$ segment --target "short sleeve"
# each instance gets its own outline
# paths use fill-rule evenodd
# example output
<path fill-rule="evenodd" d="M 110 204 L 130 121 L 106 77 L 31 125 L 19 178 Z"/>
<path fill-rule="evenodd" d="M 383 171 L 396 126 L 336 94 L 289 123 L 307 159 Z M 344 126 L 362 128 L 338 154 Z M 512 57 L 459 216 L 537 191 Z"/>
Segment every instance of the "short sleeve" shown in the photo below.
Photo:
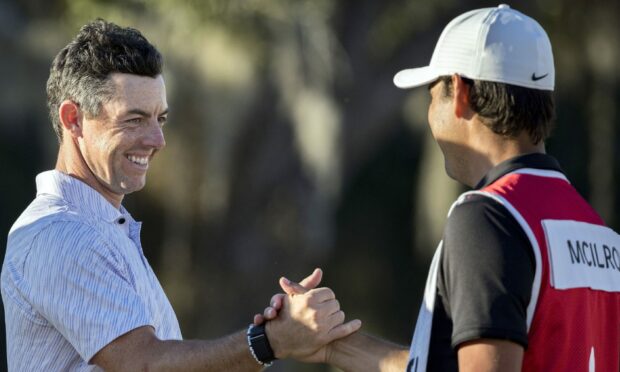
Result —
<path fill-rule="evenodd" d="M 109 343 L 120 336 L 136 328 L 150 324 L 151 317 L 146 305 L 136 291 L 130 274 L 126 269 L 121 255 L 108 245 L 99 233 L 87 225 L 77 222 L 55 222 L 40 232 L 33 242 L 30 253 L 24 265 L 24 279 L 27 284 L 27 295 L 36 310 L 54 326 L 87 362 L 99 351 Z"/>
<path fill-rule="evenodd" d="M 522 229 L 514 218 L 502 205 L 487 197 L 477 195 L 454 208 L 447 222 L 444 234 L 444 245 L 441 275 L 437 286 L 445 308 L 453 322 L 452 335 L 452 346 L 456 348 L 460 343 L 482 338 L 503 339 L 513 341 L 527 348 L 527 307 L 530 300 L 535 268 L 535 262 L 531 244 Z"/>

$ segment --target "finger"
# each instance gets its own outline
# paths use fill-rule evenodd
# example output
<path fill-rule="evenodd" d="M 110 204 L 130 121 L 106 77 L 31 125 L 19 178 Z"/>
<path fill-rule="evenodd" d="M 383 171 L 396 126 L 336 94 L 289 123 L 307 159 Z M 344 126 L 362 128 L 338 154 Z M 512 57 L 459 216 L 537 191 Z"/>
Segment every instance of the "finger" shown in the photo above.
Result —
<path fill-rule="evenodd" d="M 330 315 L 328 320 L 330 325 L 332 329 L 335 327 L 340 325 L 344 323 L 345 317 L 345 313 L 341 310 L 338 311 Z"/>
<path fill-rule="evenodd" d="M 360 319 L 356 319 L 337 326 L 332 329 L 328 332 L 328 335 L 330 342 L 347 336 L 355 332 L 361 328 L 362 323 Z"/>
<path fill-rule="evenodd" d="M 315 304 L 310 303 L 310 307 L 311 306 L 318 311 L 321 317 L 327 318 L 341 310 L 339 302 L 337 299 L 332 299 L 321 303 Z"/>
<path fill-rule="evenodd" d="M 263 318 L 264 316 L 265 320 L 270 320 L 274 319 L 278 316 L 278 312 L 274 309 L 271 307 L 266 307 L 263 313 Z"/>
<path fill-rule="evenodd" d="M 291 281 L 286 278 L 282 277 L 281 279 L 280 277 L 279 283 L 282 289 L 289 295 L 297 295 L 306 293 L 308 290 L 299 284 Z"/>
<path fill-rule="evenodd" d="M 253 324 L 257 326 L 262 324 L 265 320 L 263 316 L 260 314 L 255 314 L 253 320 Z"/>
<path fill-rule="evenodd" d="M 311 275 L 310 275 L 302 280 L 299 284 L 307 289 L 313 289 L 317 287 L 320 283 L 322 279 L 323 273 L 321 269 L 320 268 L 316 268 Z"/>
<path fill-rule="evenodd" d="M 286 295 L 281 293 L 279 293 L 272 296 L 270 303 L 270 307 L 274 308 L 277 311 L 281 309 L 282 308 L 283 300 Z"/>
<path fill-rule="evenodd" d="M 335 299 L 336 298 L 335 293 L 329 288 L 323 287 L 321 288 L 313 289 L 307 292 L 307 295 L 309 295 L 314 303 L 322 303 L 330 301 Z"/>

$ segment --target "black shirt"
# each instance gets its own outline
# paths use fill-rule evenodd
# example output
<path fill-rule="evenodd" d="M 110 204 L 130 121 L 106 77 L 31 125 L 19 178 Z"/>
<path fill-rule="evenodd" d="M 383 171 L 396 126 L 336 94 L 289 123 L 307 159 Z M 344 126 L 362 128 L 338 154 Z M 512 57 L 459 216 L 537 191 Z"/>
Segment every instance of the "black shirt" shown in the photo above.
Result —
<path fill-rule="evenodd" d="M 453 209 L 446 223 L 443 238 L 443 248 L 437 282 L 437 291 L 430 344 L 427 371 L 458 371 L 458 366 L 456 350 L 461 343 L 482 338 L 503 339 L 513 341 L 527 348 L 527 319 L 526 310 L 530 300 L 535 270 L 535 260 L 532 246 L 519 224 L 506 208 L 491 198 L 475 195 Z M 558 162 L 551 156 L 544 154 L 527 154 L 506 161 L 491 169 L 478 185 L 477 189 L 486 187 L 504 175 L 520 168 L 531 168 L 561 171 Z"/>

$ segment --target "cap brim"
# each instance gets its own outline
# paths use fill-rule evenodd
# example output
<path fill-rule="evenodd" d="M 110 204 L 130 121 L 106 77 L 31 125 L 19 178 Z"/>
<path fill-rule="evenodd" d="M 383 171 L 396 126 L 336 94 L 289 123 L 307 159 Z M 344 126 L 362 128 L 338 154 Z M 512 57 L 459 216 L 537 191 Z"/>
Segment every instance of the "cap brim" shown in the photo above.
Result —
<path fill-rule="evenodd" d="M 393 81 L 396 86 L 403 89 L 417 87 L 428 84 L 436 80 L 440 75 L 429 66 L 423 67 L 403 70 L 397 73 L 394 77 Z"/>

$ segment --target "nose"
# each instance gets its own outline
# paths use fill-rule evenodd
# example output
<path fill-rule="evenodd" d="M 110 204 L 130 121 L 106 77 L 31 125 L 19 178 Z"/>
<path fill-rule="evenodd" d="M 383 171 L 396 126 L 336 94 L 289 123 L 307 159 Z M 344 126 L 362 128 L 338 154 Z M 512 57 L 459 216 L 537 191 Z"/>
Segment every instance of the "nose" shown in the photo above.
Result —
<path fill-rule="evenodd" d="M 147 135 L 145 139 L 145 144 L 157 150 L 163 149 L 166 145 L 166 144 L 162 128 L 157 120 L 153 120 L 153 121 L 149 126 L 149 130 Z"/>

